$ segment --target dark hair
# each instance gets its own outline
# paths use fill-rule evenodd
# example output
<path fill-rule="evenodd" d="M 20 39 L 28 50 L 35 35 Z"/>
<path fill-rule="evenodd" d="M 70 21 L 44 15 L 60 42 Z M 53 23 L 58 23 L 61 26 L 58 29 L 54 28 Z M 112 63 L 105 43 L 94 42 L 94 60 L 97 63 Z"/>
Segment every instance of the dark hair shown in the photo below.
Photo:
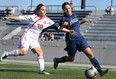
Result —
<path fill-rule="evenodd" d="M 62 5 L 62 9 L 64 9 L 65 5 L 70 5 L 70 3 L 68 2 L 64 2 Z"/>
<path fill-rule="evenodd" d="M 45 5 L 42 4 L 38 4 L 35 10 L 34 11 L 35 14 L 37 14 L 37 10 L 40 10 L 41 7 Z"/>
<path fill-rule="evenodd" d="M 64 11 L 64 7 L 67 5 L 71 5 L 70 4 L 69 2 L 65 2 L 62 4 L 62 8 Z M 66 12 L 62 13 L 65 15 L 63 16 L 68 16 L 64 13 Z"/>
<path fill-rule="evenodd" d="M 39 4 L 38 6 L 37 4 L 36 10 L 38 10 L 43 6 L 45 6 L 43 4 Z"/>

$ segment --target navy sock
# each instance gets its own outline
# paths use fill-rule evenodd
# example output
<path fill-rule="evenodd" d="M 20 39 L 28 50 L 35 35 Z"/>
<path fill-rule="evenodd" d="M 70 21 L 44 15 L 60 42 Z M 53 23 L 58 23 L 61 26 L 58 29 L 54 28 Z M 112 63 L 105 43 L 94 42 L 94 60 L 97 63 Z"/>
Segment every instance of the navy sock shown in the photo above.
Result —
<path fill-rule="evenodd" d="M 101 71 L 102 70 L 100 65 L 96 58 L 95 57 L 91 59 L 90 60 L 92 64 L 97 70 L 100 74 Z"/>
<path fill-rule="evenodd" d="M 65 57 L 57 58 L 57 60 L 60 64 L 61 63 L 68 61 L 66 60 L 67 56 L 63 56 Z"/>

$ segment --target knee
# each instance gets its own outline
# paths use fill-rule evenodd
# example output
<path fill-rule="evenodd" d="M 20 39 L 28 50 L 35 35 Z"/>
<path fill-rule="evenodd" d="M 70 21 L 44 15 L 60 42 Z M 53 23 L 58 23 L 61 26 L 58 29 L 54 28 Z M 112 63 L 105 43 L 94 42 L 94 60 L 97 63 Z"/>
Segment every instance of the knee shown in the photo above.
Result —
<path fill-rule="evenodd" d="M 84 52 L 89 59 L 95 58 L 94 57 L 94 55 L 90 48 L 86 48 L 83 52 Z"/>
<path fill-rule="evenodd" d="M 41 48 L 36 48 L 32 49 L 32 52 L 37 54 L 39 56 L 43 56 L 43 52 Z"/>
<path fill-rule="evenodd" d="M 95 57 L 93 56 L 95 55 L 92 54 L 88 55 L 88 57 L 89 59 L 93 59 Z"/>
<path fill-rule="evenodd" d="M 19 51 L 19 56 L 23 56 L 27 54 L 27 51 Z"/>

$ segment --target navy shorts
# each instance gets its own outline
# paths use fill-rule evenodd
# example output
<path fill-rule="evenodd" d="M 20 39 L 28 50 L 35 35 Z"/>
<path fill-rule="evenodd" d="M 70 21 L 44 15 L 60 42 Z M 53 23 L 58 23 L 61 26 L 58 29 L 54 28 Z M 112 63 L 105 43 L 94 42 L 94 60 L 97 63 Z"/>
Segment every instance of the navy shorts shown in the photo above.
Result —
<path fill-rule="evenodd" d="M 78 51 L 83 51 L 87 48 L 90 47 L 85 38 L 81 36 L 81 37 L 78 38 L 80 39 L 73 40 L 69 40 L 67 43 L 67 51 L 69 56 L 75 56 L 75 55 L 78 49 Z"/>

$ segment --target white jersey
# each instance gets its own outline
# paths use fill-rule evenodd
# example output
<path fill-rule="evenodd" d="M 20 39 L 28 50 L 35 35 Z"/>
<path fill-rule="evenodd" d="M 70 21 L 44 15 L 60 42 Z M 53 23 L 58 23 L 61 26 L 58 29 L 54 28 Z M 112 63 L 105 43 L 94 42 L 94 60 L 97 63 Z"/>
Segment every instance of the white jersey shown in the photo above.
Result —
<path fill-rule="evenodd" d="M 33 38 L 38 38 L 39 34 L 43 31 L 42 30 L 54 24 L 54 22 L 46 16 L 43 18 L 36 16 L 38 15 L 32 14 L 34 15 L 29 15 L 19 16 L 20 21 L 21 20 L 25 20 L 29 22 L 28 28 L 26 30 L 25 28 L 25 33 L 32 35 Z"/>
<path fill-rule="evenodd" d="M 43 18 L 40 17 L 35 14 L 31 15 L 27 15 L 19 16 L 20 21 L 21 20 L 25 20 L 29 22 L 28 28 L 24 30 L 26 31 L 24 33 L 21 37 L 20 42 L 21 44 L 19 45 L 21 45 L 25 44 L 23 47 L 24 48 L 29 48 L 26 46 L 30 46 L 31 44 L 31 42 L 36 41 L 37 43 L 40 34 L 42 31 L 44 29 L 54 24 L 54 22 L 46 16 Z M 26 44 L 24 43 L 26 42 L 28 41 L 28 44 Z M 36 47 L 37 46 L 32 46 L 32 48 Z"/>

